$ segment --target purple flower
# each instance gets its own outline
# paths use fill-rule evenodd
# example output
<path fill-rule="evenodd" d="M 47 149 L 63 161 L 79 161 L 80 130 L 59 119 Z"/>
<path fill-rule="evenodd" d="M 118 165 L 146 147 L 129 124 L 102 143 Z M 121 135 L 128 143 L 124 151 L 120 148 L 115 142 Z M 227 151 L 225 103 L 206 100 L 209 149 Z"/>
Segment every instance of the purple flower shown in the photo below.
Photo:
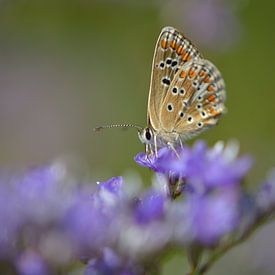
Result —
<path fill-rule="evenodd" d="M 237 151 L 234 144 L 230 144 L 226 147 L 218 143 L 214 148 L 209 150 L 204 143 L 199 142 L 194 146 L 192 150 L 186 153 L 182 152 L 181 158 L 182 159 L 175 163 L 175 170 L 179 173 L 183 172 L 185 177 L 191 182 L 193 187 L 197 190 L 207 189 L 222 186 L 235 185 L 239 185 L 241 180 L 249 170 L 252 164 L 251 158 L 247 157 L 237 158 Z"/>
<path fill-rule="evenodd" d="M 222 237 L 231 232 L 238 226 L 240 218 L 239 208 L 238 206 L 239 198 L 238 193 L 231 189 L 227 188 L 217 193 L 205 196 L 190 196 L 187 201 L 187 206 L 188 212 L 185 222 L 190 224 L 189 225 L 191 239 L 206 245 L 210 245 L 214 244 Z"/>
<path fill-rule="evenodd" d="M 18 273 L 21 275 L 45 275 L 50 274 L 50 272 L 47 265 L 40 255 L 39 255 L 33 251 L 29 250 L 27 250 L 17 258 L 16 266 L 17 266 Z"/>
<path fill-rule="evenodd" d="M 58 221 L 63 217 L 64 213 L 73 202 L 74 198 L 74 193 L 77 189 L 77 183 L 70 180 L 67 176 L 64 165 L 61 163 L 54 163 L 53 165 L 36 168 L 31 170 L 22 177 L 17 179 L 15 186 L 16 198 L 18 206 L 20 209 L 20 214 L 25 218 L 25 224 L 35 224 L 38 226 L 47 226 L 54 221 Z"/>
<path fill-rule="evenodd" d="M 275 207 L 275 170 L 273 170 L 269 176 L 265 183 L 260 186 L 260 190 L 256 193 L 255 197 L 255 201 L 257 209 L 260 213 L 268 213 L 274 209 Z"/>
<path fill-rule="evenodd" d="M 162 150 L 160 156 L 154 160 L 154 171 L 165 174 L 169 178 L 172 176 L 179 179 L 184 179 L 188 184 L 192 186 L 192 190 L 200 193 L 219 186 L 235 185 L 239 185 L 242 178 L 246 175 L 252 164 L 251 158 L 247 157 L 237 158 L 237 154 L 238 150 L 235 144 L 230 144 L 225 148 L 222 143 L 217 143 L 213 149 L 208 149 L 204 142 L 197 142 L 192 148 L 186 147 L 178 149 L 179 158 L 171 149 L 166 148 Z"/>
<path fill-rule="evenodd" d="M 67 234 L 68 234 L 73 242 L 74 250 L 77 256 L 82 258 L 91 257 L 98 250 L 107 245 L 112 245 L 112 238 L 116 233 L 116 229 L 114 220 L 116 216 L 116 208 L 111 206 L 104 201 L 96 197 L 87 195 L 79 196 L 79 198 L 68 212 L 65 221 Z"/>
<path fill-rule="evenodd" d="M 145 224 L 155 220 L 157 220 L 164 216 L 164 213 L 165 199 L 164 195 L 156 192 L 157 191 L 148 191 L 150 192 L 145 193 L 141 199 L 139 201 L 135 209 L 135 213 L 136 221 L 141 224 Z"/>
<path fill-rule="evenodd" d="M 147 167 L 156 172 L 161 172 L 159 165 L 156 163 L 158 163 L 158 159 L 155 154 L 151 154 L 149 155 L 143 152 L 141 152 L 136 155 L 134 159 L 140 166 Z M 158 152 L 158 157 L 163 157 L 168 158 L 168 154 L 169 156 L 171 153 L 171 151 L 166 147 L 162 147 Z"/>
<path fill-rule="evenodd" d="M 99 189 L 103 189 L 108 191 L 112 193 L 119 193 L 121 190 L 123 186 L 123 178 L 121 177 L 113 177 L 105 182 L 99 183 Z"/>
<path fill-rule="evenodd" d="M 1 182 L 0 187 L 0 219 L 1 223 L 0 224 L 0 258 L 6 258 L 11 257 L 15 254 L 16 250 L 17 235 L 20 229 L 20 226 L 24 220 L 24 217 L 21 216 L 19 212 L 20 209 L 17 204 L 16 194 L 14 194 L 14 190 L 10 184 L 3 182 Z"/>
<path fill-rule="evenodd" d="M 140 154 L 135 158 L 137 162 L 156 171 L 159 179 L 166 184 L 176 196 L 168 196 L 166 191 L 151 188 L 142 192 L 136 188 L 131 190 L 123 182 L 123 177 L 115 177 L 100 183 L 79 185 L 75 179 L 67 173 L 65 167 L 59 163 L 30 170 L 26 175 L 9 178 L 0 185 L 0 260 L 13 263 L 20 274 L 42 274 L 55 273 L 55 268 L 66 268 L 74 258 L 85 260 L 89 263 L 85 274 L 103 274 L 137 275 L 151 272 L 155 257 L 165 252 L 168 247 L 180 247 L 184 249 L 198 243 L 202 248 L 215 246 L 226 237 L 249 230 L 257 221 L 257 217 L 275 212 L 274 177 L 270 177 L 257 194 L 253 196 L 246 193 L 241 182 L 251 165 L 250 157 L 237 158 L 237 147 L 233 145 L 223 146 L 220 142 L 210 149 L 201 141 L 191 147 L 178 148 L 177 153 L 168 148 L 162 148 L 157 157 Z M 179 188 L 183 188 L 184 194 L 175 200 Z"/>
<path fill-rule="evenodd" d="M 112 250 L 108 248 L 104 248 L 102 253 L 101 256 L 90 260 L 87 266 L 87 268 L 85 272 L 85 275 L 90 275 L 94 274 L 103 275 L 115 274 L 120 275 L 139 275 L 143 274 L 143 270 L 140 266 L 136 266 L 132 263 L 126 261 L 126 262 L 120 257 Z"/>

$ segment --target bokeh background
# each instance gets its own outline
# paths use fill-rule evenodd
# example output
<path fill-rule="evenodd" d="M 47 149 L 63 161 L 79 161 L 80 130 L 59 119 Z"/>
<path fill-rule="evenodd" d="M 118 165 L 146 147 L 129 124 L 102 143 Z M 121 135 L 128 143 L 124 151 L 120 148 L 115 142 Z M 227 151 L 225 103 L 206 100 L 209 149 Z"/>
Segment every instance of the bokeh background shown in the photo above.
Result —
<path fill-rule="evenodd" d="M 260 1 L 252 0 L 184 0 L 156 1 L 142 0 L 85 0 L 73 1 L 63 0 L 1 0 L 0 5 L 0 166 L 10 169 L 25 169 L 30 166 L 43 164 L 58 158 L 65 160 L 74 172 L 80 176 L 87 176 L 93 180 L 105 180 L 111 176 L 137 173 L 146 184 L 150 184 L 151 172 L 138 167 L 133 160 L 134 154 L 145 149 L 138 140 L 136 131 L 132 128 L 126 131 L 115 129 L 94 133 L 93 126 L 116 123 L 133 123 L 145 125 L 151 65 L 155 43 L 162 27 L 168 25 L 175 26 L 194 42 L 204 55 L 218 66 L 226 80 L 228 97 L 227 103 L 228 111 L 217 127 L 199 137 L 211 144 L 218 140 L 238 139 L 242 153 L 249 153 L 255 157 L 255 165 L 248 180 L 251 189 L 265 177 L 268 170 L 275 165 L 275 92 L 273 82 L 275 75 L 275 43 L 274 18 L 275 2 L 271 0 Z M 236 248 L 215 265 L 209 274 L 275 274 L 275 225 L 271 224 L 258 232 L 247 243 Z M 186 264 L 182 256 L 172 252 L 164 264 L 163 274 L 183 274 Z"/>

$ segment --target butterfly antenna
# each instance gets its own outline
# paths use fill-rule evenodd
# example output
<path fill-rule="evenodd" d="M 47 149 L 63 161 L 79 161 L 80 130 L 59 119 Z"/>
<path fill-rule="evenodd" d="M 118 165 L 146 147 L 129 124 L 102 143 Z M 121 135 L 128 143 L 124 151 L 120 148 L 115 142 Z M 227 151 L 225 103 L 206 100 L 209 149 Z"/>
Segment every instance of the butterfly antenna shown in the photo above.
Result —
<path fill-rule="evenodd" d="M 125 128 L 123 129 L 130 128 L 135 128 L 139 131 L 140 131 L 144 128 L 142 127 L 137 125 L 131 124 L 113 124 L 111 125 L 106 125 L 97 127 L 96 126 L 93 130 L 97 132 L 103 129 L 112 128 Z"/>

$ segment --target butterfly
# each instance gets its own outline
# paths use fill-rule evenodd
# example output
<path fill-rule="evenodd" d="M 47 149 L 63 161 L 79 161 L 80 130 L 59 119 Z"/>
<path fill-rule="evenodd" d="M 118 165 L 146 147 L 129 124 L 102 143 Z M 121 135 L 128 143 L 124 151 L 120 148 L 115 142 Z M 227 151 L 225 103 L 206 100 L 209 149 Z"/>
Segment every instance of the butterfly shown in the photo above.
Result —
<path fill-rule="evenodd" d="M 197 135 L 202 132 L 217 124 L 219 118 L 225 111 L 224 103 L 226 96 L 224 81 L 220 73 L 214 64 L 204 58 L 197 48 L 186 37 L 173 27 L 163 27 L 156 44 L 152 66 L 151 81 L 148 101 L 147 116 L 147 127 L 139 132 L 139 137 L 142 143 L 146 144 L 146 148 L 156 152 L 159 147 L 168 146 L 175 148 L 180 145 L 186 140 Z"/>
<path fill-rule="evenodd" d="M 214 64 L 204 58 L 197 48 L 193 45 L 191 41 L 173 27 L 163 27 L 156 44 L 153 60 L 147 112 L 147 126 L 144 128 L 136 125 L 128 124 L 103 126 L 95 128 L 97 131 L 103 128 L 120 127 L 134 127 L 138 129 L 139 140 L 146 145 L 146 152 L 157 154 L 158 149 L 165 146 L 169 146 L 175 150 L 178 146 L 182 146 L 183 142 L 216 125 L 220 117 L 225 111 L 224 103 L 226 98 L 225 84 L 221 74 Z"/>

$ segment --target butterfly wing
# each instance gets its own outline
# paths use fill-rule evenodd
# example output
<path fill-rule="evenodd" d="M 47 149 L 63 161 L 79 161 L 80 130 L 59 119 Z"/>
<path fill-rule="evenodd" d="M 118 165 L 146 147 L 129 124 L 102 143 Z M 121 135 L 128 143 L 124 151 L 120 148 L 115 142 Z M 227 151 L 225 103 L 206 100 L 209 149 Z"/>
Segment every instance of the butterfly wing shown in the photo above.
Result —
<path fill-rule="evenodd" d="M 152 67 L 152 71 L 150 89 L 148 103 L 147 120 L 148 126 L 152 127 L 157 132 L 161 130 L 162 128 L 160 121 L 160 113 L 164 98 L 165 98 L 170 85 L 179 69 L 187 62 L 194 59 L 202 57 L 199 52 L 192 43 L 173 27 L 167 27 L 163 28 L 156 44 Z"/>
<path fill-rule="evenodd" d="M 179 134 L 182 140 L 188 139 L 217 124 L 219 117 L 224 113 L 225 109 L 224 103 L 226 95 L 225 90 L 225 84 L 219 71 L 210 61 L 202 59 L 196 59 L 188 62 L 179 70 L 173 79 L 165 97 L 163 101 L 160 116 L 160 122 L 163 132 L 175 132 Z"/>

